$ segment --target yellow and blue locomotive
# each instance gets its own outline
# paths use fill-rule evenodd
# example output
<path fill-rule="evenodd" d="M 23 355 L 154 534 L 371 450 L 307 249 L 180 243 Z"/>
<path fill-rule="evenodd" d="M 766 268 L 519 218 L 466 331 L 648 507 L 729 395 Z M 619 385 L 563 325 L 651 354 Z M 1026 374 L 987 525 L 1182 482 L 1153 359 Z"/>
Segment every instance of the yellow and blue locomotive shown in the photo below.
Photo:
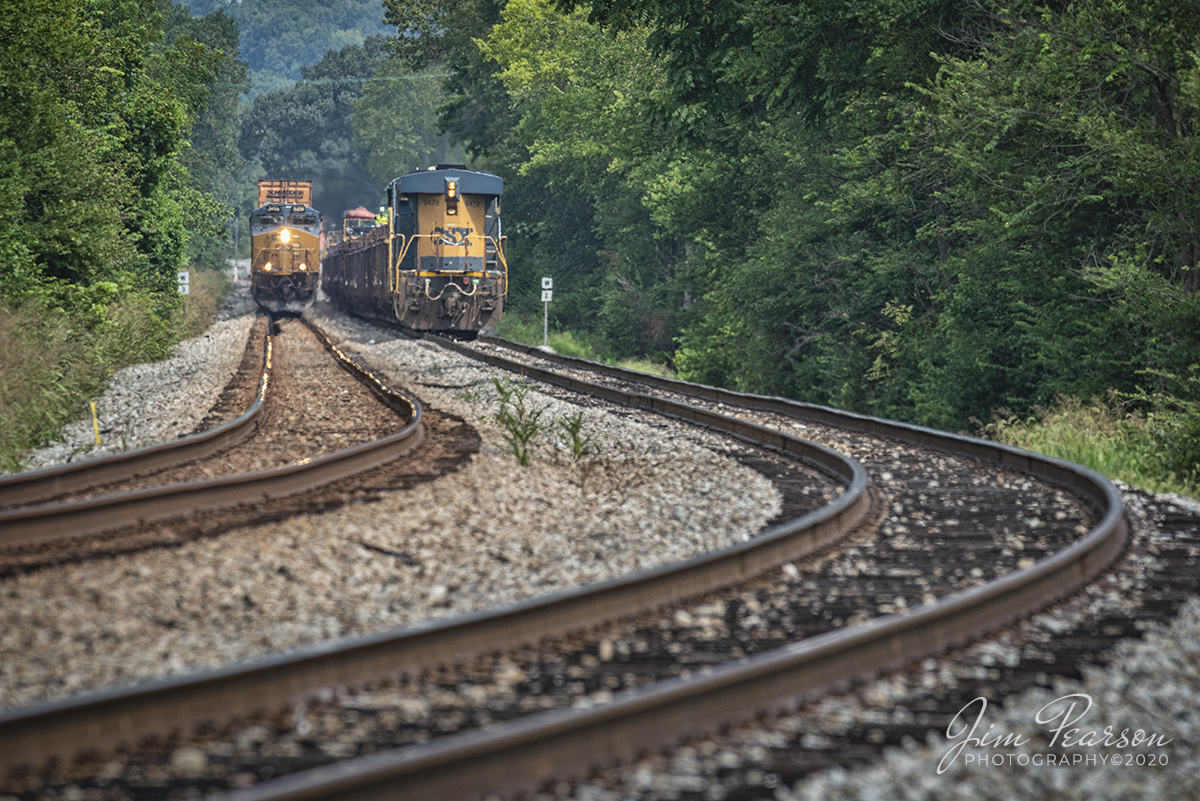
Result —
<path fill-rule="evenodd" d="M 256 304 L 272 311 L 302 311 L 313 304 L 320 281 L 322 250 L 321 216 L 311 205 L 311 181 L 259 181 L 259 207 L 250 214 L 251 242 L 251 292 Z"/>
<path fill-rule="evenodd" d="M 387 225 L 353 242 L 347 242 L 331 250 L 326 265 L 323 289 L 334 301 L 352 313 L 369 318 L 396 320 L 412 330 L 470 334 L 495 325 L 500 318 L 507 289 L 507 268 L 500 219 L 500 199 L 504 181 L 494 174 L 468 170 L 461 166 L 441 165 L 434 169 L 406 174 L 388 185 Z"/>

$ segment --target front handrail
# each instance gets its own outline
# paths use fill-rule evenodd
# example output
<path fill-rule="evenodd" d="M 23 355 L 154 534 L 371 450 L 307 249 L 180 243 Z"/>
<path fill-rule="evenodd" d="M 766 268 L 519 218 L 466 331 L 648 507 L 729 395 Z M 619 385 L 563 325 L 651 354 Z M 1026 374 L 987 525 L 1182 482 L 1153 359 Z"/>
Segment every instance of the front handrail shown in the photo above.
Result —
<path fill-rule="evenodd" d="M 497 262 L 487 260 L 487 244 L 491 244 L 499 263 L 502 267 L 501 297 L 507 296 L 508 281 L 507 276 L 507 263 L 504 247 L 507 238 L 502 236 L 498 238 L 486 235 L 468 234 L 462 244 L 447 242 L 446 238 L 435 233 L 425 233 L 408 236 L 399 233 L 393 237 L 393 241 L 398 240 L 400 244 L 399 251 L 389 271 L 390 290 L 395 294 L 399 292 L 401 267 L 406 258 L 411 245 L 418 240 L 427 239 L 438 248 L 445 247 L 449 248 L 460 247 L 464 248 L 464 261 L 468 257 L 470 244 L 483 240 L 485 253 L 483 273 L 487 273 L 487 266 Z M 475 272 L 465 268 L 462 272 Z"/>

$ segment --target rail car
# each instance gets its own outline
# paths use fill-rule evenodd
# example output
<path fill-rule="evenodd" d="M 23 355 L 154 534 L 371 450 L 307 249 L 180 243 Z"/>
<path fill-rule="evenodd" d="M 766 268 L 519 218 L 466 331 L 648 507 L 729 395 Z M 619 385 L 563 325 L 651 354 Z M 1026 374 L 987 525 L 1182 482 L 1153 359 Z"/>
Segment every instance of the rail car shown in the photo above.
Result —
<path fill-rule="evenodd" d="M 350 241 L 361 237 L 380 225 L 379 216 L 364 207 L 360 206 L 346 212 L 343 217 L 342 241 Z"/>
<path fill-rule="evenodd" d="M 499 322 L 507 289 L 507 267 L 500 218 L 501 177 L 455 165 L 441 165 L 430 170 L 406 174 L 388 185 L 386 225 L 330 249 L 324 265 L 322 287 L 325 293 L 345 310 L 363 317 L 397 322 L 410 329 L 472 335 Z"/>
<path fill-rule="evenodd" d="M 259 207 L 250 214 L 251 244 L 251 291 L 254 301 L 260 306 L 272 311 L 304 311 L 314 302 L 320 281 L 322 246 L 321 214 L 311 206 L 311 181 L 259 181 Z"/>

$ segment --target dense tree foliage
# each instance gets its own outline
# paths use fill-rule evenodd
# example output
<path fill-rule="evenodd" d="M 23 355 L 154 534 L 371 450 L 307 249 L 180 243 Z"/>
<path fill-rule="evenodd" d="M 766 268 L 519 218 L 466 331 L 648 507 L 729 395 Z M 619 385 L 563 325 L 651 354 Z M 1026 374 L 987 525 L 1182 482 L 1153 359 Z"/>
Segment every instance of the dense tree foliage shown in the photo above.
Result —
<path fill-rule="evenodd" d="M 188 261 L 212 268 L 220 268 L 230 253 L 226 232 L 217 227 L 237 223 L 228 216 L 245 198 L 245 164 L 237 148 L 243 100 L 250 89 L 248 64 L 239 57 L 237 24 L 229 14 L 218 11 L 199 17 L 192 16 L 186 6 L 161 4 L 166 44 L 172 44 L 181 39 L 189 39 L 202 44 L 219 56 L 188 136 L 188 146 L 181 155 L 181 161 L 196 188 L 220 205 L 192 210 L 195 222 L 208 224 L 208 231 L 197 223 L 188 242 Z"/>
<path fill-rule="evenodd" d="M 146 0 L 16 0 L 0 18 L 0 322 L 7 354 L 0 364 L 0 466 L 17 469 L 26 450 L 46 442 L 62 424 L 77 418 L 114 370 L 132 363 L 162 358 L 180 338 L 194 335 L 209 324 L 223 279 L 213 272 L 198 273 L 185 304 L 176 289 L 176 271 L 190 263 L 218 260 L 223 222 L 228 218 L 228 179 L 241 165 L 233 141 L 246 67 L 237 57 L 237 33 L 231 19 L 221 13 L 193 19 L 183 7 Z"/>
<path fill-rule="evenodd" d="M 180 27 L 164 38 L 163 19 L 152 2 L 20 0 L 0 21 L 0 177 L 0 293 L 17 299 L 35 294 L 71 308 L 92 309 L 102 320 L 109 302 L 128 293 L 154 299 L 162 312 L 176 303 L 175 272 L 182 264 L 189 232 L 211 232 L 224 214 L 221 206 L 203 191 L 208 178 L 190 175 L 185 164 L 189 133 L 208 108 L 208 100 L 228 66 L 224 52 L 208 43 L 227 41 L 231 32 L 220 18 Z M 205 118 L 219 128 L 218 114 Z"/>
<path fill-rule="evenodd" d="M 382 64 L 371 79 L 364 85 L 363 96 L 356 102 L 351 124 L 367 153 L 367 166 L 377 185 L 384 186 L 398 176 L 439 163 L 462 161 L 462 150 L 451 145 L 449 135 L 439 131 L 435 112 L 443 101 L 442 75 L 430 68 L 416 73 L 394 57 Z"/>
<path fill-rule="evenodd" d="M 330 218 L 337 218 L 345 210 L 362 204 L 377 205 L 381 186 L 371 176 L 361 141 L 356 138 L 352 125 L 355 105 L 363 95 L 363 87 L 385 61 L 382 37 L 375 37 L 360 45 L 354 45 L 330 52 L 314 66 L 301 68 L 302 77 L 292 88 L 275 90 L 256 97 L 252 109 L 244 119 L 240 135 L 241 154 L 248 160 L 260 165 L 263 174 L 270 179 L 314 180 L 314 205 Z"/>
<path fill-rule="evenodd" d="M 436 0 L 346 0 L 314 6 L 271 0 L 198 0 L 191 13 L 165 4 L 157 17 L 150 0 L 18 0 L 0 25 L 0 261 L 7 294 L 53 290 L 99 304 L 119 286 L 163 294 L 191 231 L 194 251 L 235 198 L 245 205 L 255 176 L 315 179 L 316 205 L 332 217 L 351 206 L 376 204 L 385 183 L 406 171 L 461 157 L 504 176 L 511 282 L 509 309 L 540 312 L 537 278 L 554 276 L 556 322 L 587 334 L 609 356 L 650 355 L 671 361 L 685 377 L 961 429 L 1006 408 L 1022 414 L 1065 393 L 1082 400 L 1115 391 L 1148 409 L 1182 460 L 1200 456 L 1200 130 L 1200 6 L 1163 0 L 995 3 L 990 0 Z M 249 75 L 235 27 L 257 85 L 282 85 L 239 107 Z M 394 25 L 396 38 L 372 36 Z"/>
<path fill-rule="evenodd" d="M 513 182 L 524 210 L 539 211 L 524 257 L 549 267 L 556 243 L 573 258 L 558 268 L 579 279 L 558 309 L 564 324 L 589 329 L 609 342 L 611 350 L 668 351 L 685 376 L 959 429 L 1004 407 L 1022 412 L 1065 393 L 1086 399 L 1114 388 L 1136 399 L 1194 398 L 1200 331 L 1197 224 L 1200 10 L 1164 0 L 1051 4 L 888 0 L 876 3 L 751 0 L 594 0 L 590 3 L 511 0 L 473 18 L 468 35 L 448 32 L 479 0 L 397 2 L 387 17 L 405 33 L 397 48 L 445 64 L 470 94 L 443 108 L 444 127 L 466 132 L 469 108 L 505 108 L 505 129 L 472 140 Z M 573 199 L 537 208 L 528 200 L 539 192 Z"/>
<path fill-rule="evenodd" d="M 379 0 L 327 0 L 297 3 L 292 0 L 191 0 L 192 14 L 206 14 L 221 10 L 233 18 L 239 28 L 242 56 L 248 61 L 256 91 L 267 91 L 286 87 L 302 76 L 302 68 L 318 63 L 330 50 L 337 51 L 352 45 L 361 45 L 370 37 L 389 33 L 382 23 L 382 9 Z"/>
<path fill-rule="evenodd" d="M 254 175 L 281 179 L 314 180 L 314 203 L 336 227 L 343 211 L 361 205 L 376 207 L 381 201 L 385 185 L 397 176 L 461 153 L 448 146 L 448 137 L 439 132 L 435 112 L 442 100 L 441 75 L 435 71 L 415 72 L 386 53 L 384 37 L 375 36 L 360 45 L 350 45 L 328 53 L 315 65 L 301 68 L 302 77 L 294 86 L 258 95 L 242 123 L 239 141 L 242 155 L 255 166 Z"/>

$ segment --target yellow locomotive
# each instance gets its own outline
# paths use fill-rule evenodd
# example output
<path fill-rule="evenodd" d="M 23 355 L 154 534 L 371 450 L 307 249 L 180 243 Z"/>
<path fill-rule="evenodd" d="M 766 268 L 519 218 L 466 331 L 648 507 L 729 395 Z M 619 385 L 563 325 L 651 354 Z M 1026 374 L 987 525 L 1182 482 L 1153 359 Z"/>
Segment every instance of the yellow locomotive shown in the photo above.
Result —
<path fill-rule="evenodd" d="M 381 218 L 364 207 L 360 206 L 344 213 L 343 224 L 342 241 L 345 242 L 354 240 L 368 233 L 378 227 L 387 224 Z"/>
<path fill-rule="evenodd" d="M 251 292 L 256 304 L 272 311 L 303 311 L 313 303 L 320 280 L 322 249 L 321 216 L 311 205 L 311 181 L 259 181 L 259 206 L 250 216 L 251 240 Z"/>
<path fill-rule="evenodd" d="M 323 290 L 347 311 L 364 317 L 396 320 L 412 330 L 470 334 L 495 325 L 500 318 L 507 289 L 507 267 L 500 221 L 501 178 L 491 173 L 472 171 L 456 165 L 440 165 L 434 169 L 406 174 L 388 185 L 387 226 L 331 250 L 325 266 Z"/>

